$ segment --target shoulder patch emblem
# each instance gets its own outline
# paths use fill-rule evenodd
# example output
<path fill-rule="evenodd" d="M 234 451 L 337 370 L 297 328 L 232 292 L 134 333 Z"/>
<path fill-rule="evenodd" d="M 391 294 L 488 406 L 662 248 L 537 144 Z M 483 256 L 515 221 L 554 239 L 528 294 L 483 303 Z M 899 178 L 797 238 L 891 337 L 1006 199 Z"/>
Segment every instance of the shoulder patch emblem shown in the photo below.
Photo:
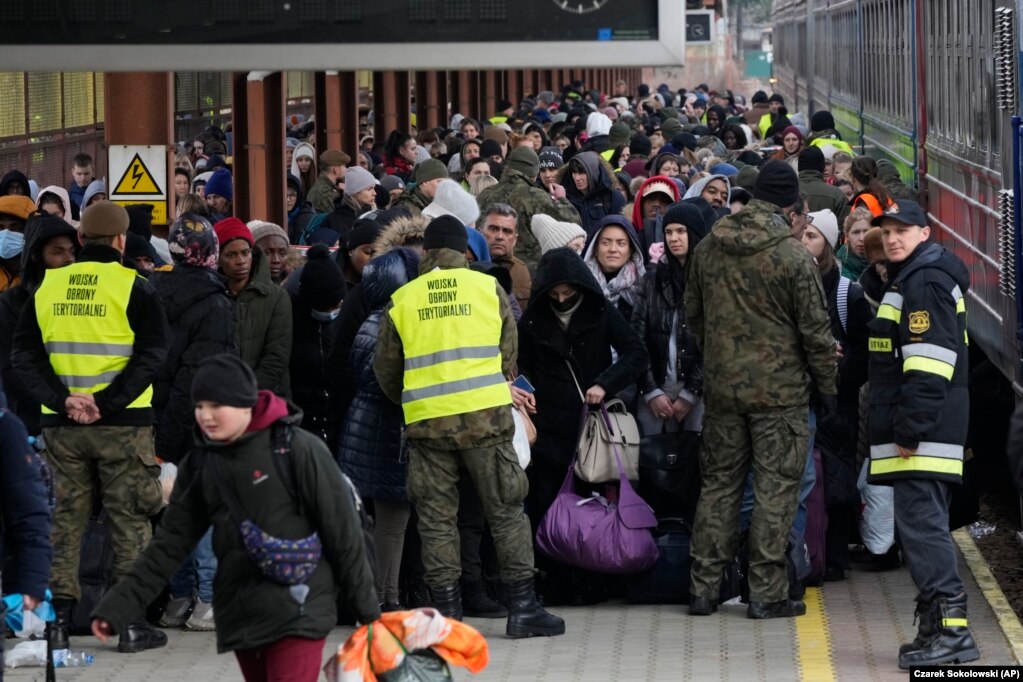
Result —
<path fill-rule="evenodd" d="M 929 311 L 917 311 L 909 313 L 908 324 L 909 332 L 916 334 L 921 334 L 929 330 L 930 326 Z"/>

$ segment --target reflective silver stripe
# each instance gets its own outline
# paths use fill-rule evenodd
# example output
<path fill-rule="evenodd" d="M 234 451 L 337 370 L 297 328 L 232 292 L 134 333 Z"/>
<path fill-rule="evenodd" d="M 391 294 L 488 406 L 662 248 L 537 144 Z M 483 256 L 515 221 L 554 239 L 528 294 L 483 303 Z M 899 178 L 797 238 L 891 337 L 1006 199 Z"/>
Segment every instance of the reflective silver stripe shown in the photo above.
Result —
<path fill-rule="evenodd" d="M 500 373 L 481 376 L 441 383 L 417 389 L 405 390 L 402 394 L 402 402 L 407 403 L 427 398 L 431 398 L 505 383 L 505 377 Z"/>
<path fill-rule="evenodd" d="M 957 284 L 952 290 L 951 293 L 955 301 L 962 300 L 963 296 L 961 289 Z"/>
<path fill-rule="evenodd" d="M 120 374 L 122 370 L 113 370 L 92 376 L 58 375 L 58 377 L 66 387 L 72 388 L 89 389 L 101 384 L 109 384 Z"/>
<path fill-rule="evenodd" d="M 954 367 L 957 362 L 958 354 L 954 351 L 934 344 L 924 343 L 913 343 L 901 346 L 904 357 L 916 356 L 929 358 L 943 362 Z"/>
<path fill-rule="evenodd" d="M 963 459 L 964 446 L 952 444 L 921 441 L 914 454 L 924 456 L 952 459 Z M 888 443 L 879 445 L 870 445 L 870 458 L 875 460 L 899 457 L 895 443 Z"/>
<path fill-rule="evenodd" d="M 45 348 L 50 353 L 56 353 L 88 355 L 129 356 L 133 355 L 134 347 L 130 344 L 117 344 L 94 342 L 62 342 L 52 341 L 45 344 Z"/>
<path fill-rule="evenodd" d="M 466 347 L 440 351 L 405 359 L 404 367 L 406 371 L 425 368 L 440 363 L 459 360 L 472 359 L 490 359 L 500 354 L 500 347 L 495 345 Z"/>
<path fill-rule="evenodd" d="M 881 301 L 881 304 L 887 304 L 899 310 L 901 310 L 903 306 L 903 296 L 897 293 L 889 292 L 884 295 Z"/>

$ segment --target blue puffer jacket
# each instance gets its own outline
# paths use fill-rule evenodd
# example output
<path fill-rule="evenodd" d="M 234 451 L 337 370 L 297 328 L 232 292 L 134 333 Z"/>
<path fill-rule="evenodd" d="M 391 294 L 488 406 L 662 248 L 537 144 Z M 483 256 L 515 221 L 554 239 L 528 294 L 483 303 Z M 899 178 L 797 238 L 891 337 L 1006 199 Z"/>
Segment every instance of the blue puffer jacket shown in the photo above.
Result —
<path fill-rule="evenodd" d="M 373 499 L 406 500 L 405 482 L 407 465 L 401 453 L 402 410 L 382 393 L 373 370 L 374 353 L 379 333 L 380 318 L 392 294 L 418 274 L 418 256 L 411 249 L 399 248 L 373 259 L 364 270 L 361 285 L 371 311 L 370 315 L 360 328 L 353 342 L 350 359 L 357 384 L 356 394 L 347 412 L 337 458 L 342 470 L 353 482 L 363 497 Z"/>

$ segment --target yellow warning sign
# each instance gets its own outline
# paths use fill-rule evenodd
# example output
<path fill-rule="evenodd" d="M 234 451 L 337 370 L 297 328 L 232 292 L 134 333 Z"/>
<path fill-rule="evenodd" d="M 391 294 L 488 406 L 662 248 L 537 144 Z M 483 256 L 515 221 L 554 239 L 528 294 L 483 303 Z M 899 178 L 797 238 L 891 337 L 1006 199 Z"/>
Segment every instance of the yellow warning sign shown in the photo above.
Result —
<path fill-rule="evenodd" d="M 155 178 L 146 166 L 138 153 L 136 153 L 122 176 L 110 194 L 115 195 L 162 195 L 163 191 L 159 186 Z"/>
<path fill-rule="evenodd" d="M 127 201 L 114 200 L 115 203 L 126 207 L 132 205 L 149 205 L 153 207 L 152 215 L 153 217 L 152 223 L 155 225 L 164 225 L 169 224 L 167 216 L 168 216 L 167 203 L 166 201 L 153 200 Z"/>

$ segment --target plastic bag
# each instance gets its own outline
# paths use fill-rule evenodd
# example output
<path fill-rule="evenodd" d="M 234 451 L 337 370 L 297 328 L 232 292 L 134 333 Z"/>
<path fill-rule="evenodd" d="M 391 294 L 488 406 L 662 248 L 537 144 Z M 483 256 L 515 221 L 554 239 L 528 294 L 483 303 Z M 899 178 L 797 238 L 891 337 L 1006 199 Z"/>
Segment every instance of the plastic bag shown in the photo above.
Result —
<path fill-rule="evenodd" d="M 14 648 L 4 653 L 4 663 L 6 667 L 14 668 L 19 667 L 30 667 L 37 666 L 41 667 L 46 665 L 47 649 L 47 642 L 44 640 L 37 640 L 33 641 L 26 641 L 18 643 Z"/>
<path fill-rule="evenodd" d="M 176 481 L 177 473 L 177 466 L 169 462 L 160 462 L 160 470 L 159 483 L 160 481 L 164 507 L 168 505 L 172 490 Z"/>
<path fill-rule="evenodd" d="M 528 439 L 525 423 L 521 414 L 517 409 L 511 409 L 515 425 L 515 432 L 513 438 L 513 443 L 518 459 L 520 466 L 525 470 L 528 466 L 531 460 L 531 451 Z"/>
<path fill-rule="evenodd" d="M 865 547 L 873 554 L 878 555 L 884 554 L 894 545 L 895 535 L 894 506 L 894 490 L 891 486 L 867 484 L 867 476 L 870 460 L 866 459 L 861 469 L 857 485 L 861 498 L 861 512 L 859 522 L 859 531 Z"/>

